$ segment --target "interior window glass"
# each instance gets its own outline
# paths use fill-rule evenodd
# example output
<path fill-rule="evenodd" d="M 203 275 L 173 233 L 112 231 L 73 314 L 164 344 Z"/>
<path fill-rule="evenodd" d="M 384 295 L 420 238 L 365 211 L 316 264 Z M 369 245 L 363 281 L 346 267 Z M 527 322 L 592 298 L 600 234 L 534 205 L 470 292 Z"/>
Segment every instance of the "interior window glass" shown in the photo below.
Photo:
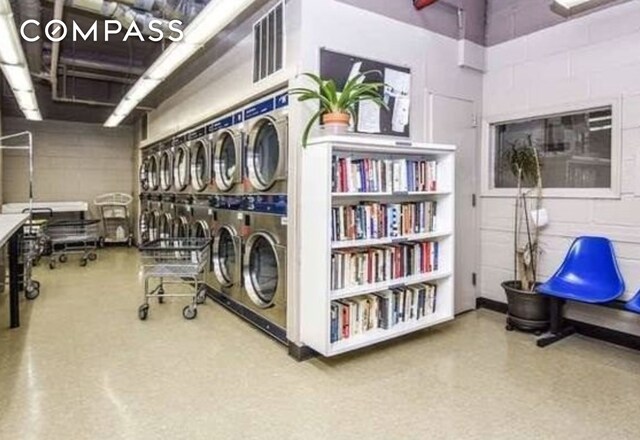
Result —
<path fill-rule="evenodd" d="M 267 121 L 260 127 L 256 136 L 254 158 L 254 164 L 257 176 L 261 184 L 268 185 L 273 182 L 277 169 L 280 154 L 277 130 L 273 123 Z"/>
<path fill-rule="evenodd" d="M 266 238 L 260 236 L 255 242 L 251 250 L 249 267 L 251 283 L 257 295 L 267 304 L 272 302 L 275 296 L 278 282 L 277 258 L 274 249 Z"/>
<path fill-rule="evenodd" d="M 494 184 L 496 188 L 515 188 L 517 183 L 511 165 L 511 158 L 514 152 L 531 146 L 537 150 L 540 159 L 542 183 L 544 188 L 610 188 L 612 179 L 611 173 L 612 137 L 612 109 L 609 107 L 498 124 L 494 126 L 495 132 L 494 165 Z"/>

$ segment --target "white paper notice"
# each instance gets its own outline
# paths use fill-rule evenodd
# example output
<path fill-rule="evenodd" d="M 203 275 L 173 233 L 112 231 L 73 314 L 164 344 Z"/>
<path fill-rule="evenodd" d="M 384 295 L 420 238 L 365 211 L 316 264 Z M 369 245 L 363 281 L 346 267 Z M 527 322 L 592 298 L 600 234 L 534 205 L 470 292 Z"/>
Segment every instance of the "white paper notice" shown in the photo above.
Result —
<path fill-rule="evenodd" d="M 392 124 L 392 132 L 404 133 L 409 122 L 410 118 L 410 86 L 411 74 L 387 68 L 385 70 L 385 100 L 388 104 L 391 98 L 395 98 L 395 104 L 393 109 Z"/>
<path fill-rule="evenodd" d="M 353 64 L 348 80 L 350 80 L 354 78 L 361 73 L 362 64 L 364 64 L 361 62 L 357 62 Z M 359 82 L 363 82 L 365 78 L 363 76 L 359 81 Z"/>
<path fill-rule="evenodd" d="M 363 101 L 359 103 L 358 122 L 357 131 L 364 133 L 372 133 L 376 134 L 381 132 L 380 115 L 380 108 L 374 103 L 370 101 Z"/>

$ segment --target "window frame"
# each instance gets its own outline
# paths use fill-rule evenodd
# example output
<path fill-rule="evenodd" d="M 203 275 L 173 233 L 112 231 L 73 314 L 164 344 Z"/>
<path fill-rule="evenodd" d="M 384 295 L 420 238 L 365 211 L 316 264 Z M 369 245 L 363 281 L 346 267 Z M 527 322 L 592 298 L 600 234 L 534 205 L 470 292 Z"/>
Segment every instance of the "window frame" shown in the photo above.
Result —
<path fill-rule="evenodd" d="M 481 196 L 486 197 L 515 197 L 518 189 L 512 188 L 495 188 L 495 125 L 517 122 L 527 119 L 544 118 L 569 113 L 576 113 L 604 107 L 611 107 L 612 115 L 611 175 L 611 188 L 543 188 L 543 197 L 549 198 L 617 199 L 621 198 L 622 132 L 621 103 L 619 98 L 609 98 L 611 99 L 592 100 L 516 112 L 505 115 L 490 116 L 482 120 L 482 149 Z"/>
<path fill-rule="evenodd" d="M 287 64 L 287 29 L 286 0 L 280 0 L 273 5 L 268 11 L 256 20 L 252 27 L 252 85 L 259 85 L 264 82 L 271 79 L 274 76 L 285 69 Z M 258 26 L 261 25 L 280 5 L 282 8 L 282 62 L 280 68 L 275 70 L 271 73 L 267 73 L 264 77 L 260 78 L 261 62 L 257 60 L 257 47 L 256 34 Z M 267 34 L 267 41 L 268 39 L 268 32 Z"/>

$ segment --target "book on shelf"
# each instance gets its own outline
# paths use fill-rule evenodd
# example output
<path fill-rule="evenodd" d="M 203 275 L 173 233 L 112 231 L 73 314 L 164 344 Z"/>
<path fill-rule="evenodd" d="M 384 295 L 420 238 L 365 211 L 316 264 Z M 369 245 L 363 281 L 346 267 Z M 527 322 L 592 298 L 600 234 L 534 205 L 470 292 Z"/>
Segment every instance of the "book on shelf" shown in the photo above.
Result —
<path fill-rule="evenodd" d="M 385 204 L 374 202 L 365 202 L 355 205 L 336 206 L 332 208 L 332 241 L 346 241 L 387 238 L 394 238 L 416 234 L 434 232 L 437 227 L 437 202 L 432 201 Z"/>
<path fill-rule="evenodd" d="M 362 296 L 346 300 L 332 301 L 331 308 L 330 342 L 333 343 L 367 333 L 376 329 L 389 330 L 400 324 L 418 322 L 435 313 L 437 305 L 437 285 L 424 283 Z"/>
<path fill-rule="evenodd" d="M 342 157 L 334 156 L 332 164 L 332 193 L 382 193 L 405 192 L 428 192 L 437 191 L 438 169 L 437 162 L 429 160 L 401 159 L 381 159 Z"/>
<path fill-rule="evenodd" d="M 439 248 L 439 242 L 422 241 L 382 246 L 376 246 L 365 249 L 355 249 L 337 250 L 332 253 L 331 260 L 331 290 L 337 290 L 358 286 L 379 283 L 421 274 L 427 274 L 438 270 Z"/>

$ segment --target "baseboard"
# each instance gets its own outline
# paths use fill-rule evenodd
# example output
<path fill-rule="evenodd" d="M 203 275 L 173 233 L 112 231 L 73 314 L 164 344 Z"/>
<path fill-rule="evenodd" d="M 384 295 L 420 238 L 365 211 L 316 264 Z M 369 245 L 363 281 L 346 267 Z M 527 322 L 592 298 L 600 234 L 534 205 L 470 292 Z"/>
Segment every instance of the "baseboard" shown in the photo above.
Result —
<path fill-rule="evenodd" d="M 640 350 L 640 336 L 635 335 L 611 329 L 572 319 L 566 319 L 567 324 L 575 328 L 576 332 L 581 335 L 600 340 L 631 349 Z M 505 314 L 507 313 L 508 307 L 506 303 L 486 298 L 481 297 L 476 300 L 476 308 L 482 308 Z"/>

